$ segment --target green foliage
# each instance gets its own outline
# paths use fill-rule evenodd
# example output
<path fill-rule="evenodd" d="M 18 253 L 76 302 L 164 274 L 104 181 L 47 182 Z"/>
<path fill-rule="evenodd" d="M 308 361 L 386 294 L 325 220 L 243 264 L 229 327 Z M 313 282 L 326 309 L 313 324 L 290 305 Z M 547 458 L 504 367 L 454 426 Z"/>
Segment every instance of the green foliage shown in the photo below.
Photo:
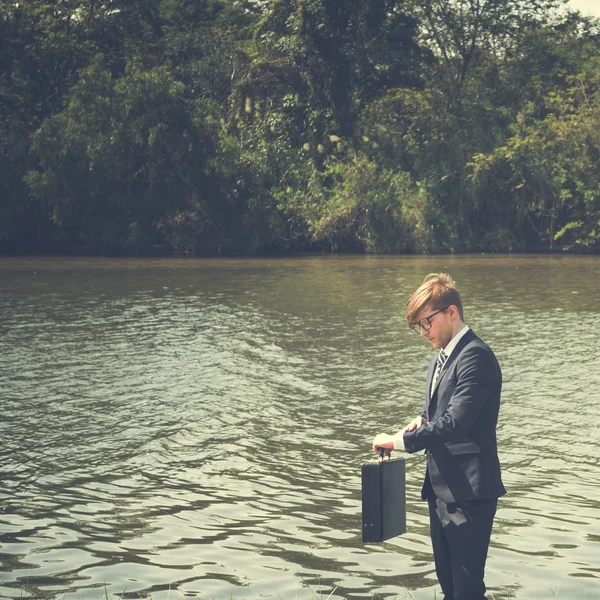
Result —
<path fill-rule="evenodd" d="M 568 78 L 570 88 L 549 94 L 544 101 L 548 115 L 543 119 L 534 119 L 525 111 L 518 119 L 516 134 L 490 155 L 477 155 L 472 163 L 475 200 L 480 210 L 499 227 L 514 231 L 522 244 L 528 228 L 533 228 L 541 241 L 551 248 L 557 240 L 567 249 L 589 250 L 598 249 L 600 209 L 600 173 L 598 169 L 600 154 L 599 116 L 600 102 L 600 69 L 596 69 L 591 80 L 583 76 Z M 490 197 L 489 190 L 494 190 L 496 196 Z M 509 207 L 503 211 L 498 208 L 502 206 Z"/>
<path fill-rule="evenodd" d="M 489 0 L 275 0 L 269 3 L 249 0 L 63 0 L 59 2 L 0 0 L 0 249 L 73 249 L 81 243 L 99 251 L 145 251 L 154 244 L 184 252 L 237 253 L 302 250 L 388 252 L 514 251 L 561 247 L 573 251 L 598 252 L 600 233 L 600 122 L 600 23 L 561 9 L 564 0 Z"/>
<path fill-rule="evenodd" d="M 313 238 L 331 250 L 363 250 L 369 252 L 404 252 L 410 250 L 410 241 L 404 226 L 403 212 L 405 197 L 411 193 L 410 178 L 405 174 L 381 169 L 374 163 L 364 158 L 353 157 L 346 162 L 332 162 L 325 171 L 325 177 L 329 179 L 331 191 L 327 194 L 317 219 L 310 224 Z"/>
<path fill-rule="evenodd" d="M 318 145 L 323 138 L 332 134 L 352 140 L 357 117 L 365 103 L 381 94 L 391 86 L 419 84 L 418 66 L 421 53 L 415 42 L 416 22 L 403 12 L 401 0 L 309 0 L 299 3 L 294 0 L 278 0 L 272 4 L 258 24 L 254 56 L 247 75 L 240 86 L 240 102 L 256 97 L 268 99 L 269 106 L 286 112 L 294 121 L 303 143 Z"/>
<path fill-rule="evenodd" d="M 65 109 L 47 120 L 33 138 L 32 155 L 37 160 L 37 168 L 28 172 L 27 181 L 33 196 L 46 205 L 52 222 L 60 232 L 88 243 L 106 245 L 149 243 L 155 241 L 154 233 L 159 220 L 166 214 L 181 210 L 188 198 L 198 201 L 194 193 L 203 179 L 203 164 L 211 142 L 208 134 L 193 119 L 184 97 L 182 84 L 172 80 L 165 69 L 157 68 L 150 71 L 142 71 L 132 68 L 119 80 L 115 82 L 99 60 L 80 74 L 80 80 L 71 92 L 69 102 Z"/>

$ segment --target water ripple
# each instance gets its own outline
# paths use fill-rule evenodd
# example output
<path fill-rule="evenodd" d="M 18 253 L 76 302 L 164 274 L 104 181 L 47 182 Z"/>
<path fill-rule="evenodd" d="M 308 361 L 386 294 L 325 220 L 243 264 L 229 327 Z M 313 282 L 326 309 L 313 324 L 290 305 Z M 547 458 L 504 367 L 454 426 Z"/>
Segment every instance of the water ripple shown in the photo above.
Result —
<path fill-rule="evenodd" d="M 0 598 L 104 598 L 104 590 L 127 597 L 310 598 L 321 593 L 337 598 L 386 596 L 432 598 L 437 587 L 431 559 L 426 508 L 420 500 L 423 456 L 407 457 L 408 533 L 381 545 L 360 543 L 360 463 L 370 458 L 369 442 L 376 431 L 397 429 L 422 409 L 425 372 L 431 352 L 403 323 L 403 303 L 425 273 L 448 269 L 462 286 L 468 323 L 495 348 L 503 368 L 504 387 L 499 439 L 508 496 L 501 500 L 488 563 L 488 584 L 493 592 L 516 598 L 600 598 L 600 570 L 595 559 L 600 547 L 600 433 L 593 427 L 600 359 L 598 306 L 594 285 L 600 273 L 600 261 L 592 257 L 514 257 L 323 257 L 291 260 L 161 261 L 14 259 L 0 261 L 2 335 L 0 339 L 1 432 L 0 467 Z"/>

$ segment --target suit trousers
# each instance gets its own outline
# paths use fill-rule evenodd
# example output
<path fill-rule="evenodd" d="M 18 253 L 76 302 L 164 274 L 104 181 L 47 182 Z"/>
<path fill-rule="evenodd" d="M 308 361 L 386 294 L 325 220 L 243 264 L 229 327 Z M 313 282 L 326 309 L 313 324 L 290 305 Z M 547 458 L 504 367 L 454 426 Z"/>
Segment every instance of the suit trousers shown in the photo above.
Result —
<path fill-rule="evenodd" d="M 484 578 L 485 563 L 487 557 L 493 522 L 497 506 L 497 499 L 477 500 L 447 504 L 435 496 L 431 487 L 427 496 L 429 506 L 430 528 L 436 572 L 445 600 L 486 600 Z"/>

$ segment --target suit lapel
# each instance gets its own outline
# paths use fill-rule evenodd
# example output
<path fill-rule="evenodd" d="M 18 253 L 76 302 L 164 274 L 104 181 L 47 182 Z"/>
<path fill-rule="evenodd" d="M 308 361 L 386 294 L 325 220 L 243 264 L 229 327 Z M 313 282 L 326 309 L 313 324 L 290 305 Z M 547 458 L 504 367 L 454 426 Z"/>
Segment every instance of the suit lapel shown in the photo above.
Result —
<path fill-rule="evenodd" d="M 426 400 L 429 402 L 431 394 L 430 395 L 432 380 L 434 375 L 436 363 L 435 356 L 429 366 L 427 374 L 426 383 Z"/>

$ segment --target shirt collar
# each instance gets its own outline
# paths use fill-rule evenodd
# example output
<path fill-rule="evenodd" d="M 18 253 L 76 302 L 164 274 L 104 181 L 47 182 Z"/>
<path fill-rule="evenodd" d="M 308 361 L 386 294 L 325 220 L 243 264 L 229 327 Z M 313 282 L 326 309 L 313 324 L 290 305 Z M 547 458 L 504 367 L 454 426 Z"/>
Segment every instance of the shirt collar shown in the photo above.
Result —
<path fill-rule="evenodd" d="M 470 330 L 469 326 L 465 325 L 464 328 L 459 331 L 450 341 L 442 350 L 448 359 L 462 337 Z"/>

